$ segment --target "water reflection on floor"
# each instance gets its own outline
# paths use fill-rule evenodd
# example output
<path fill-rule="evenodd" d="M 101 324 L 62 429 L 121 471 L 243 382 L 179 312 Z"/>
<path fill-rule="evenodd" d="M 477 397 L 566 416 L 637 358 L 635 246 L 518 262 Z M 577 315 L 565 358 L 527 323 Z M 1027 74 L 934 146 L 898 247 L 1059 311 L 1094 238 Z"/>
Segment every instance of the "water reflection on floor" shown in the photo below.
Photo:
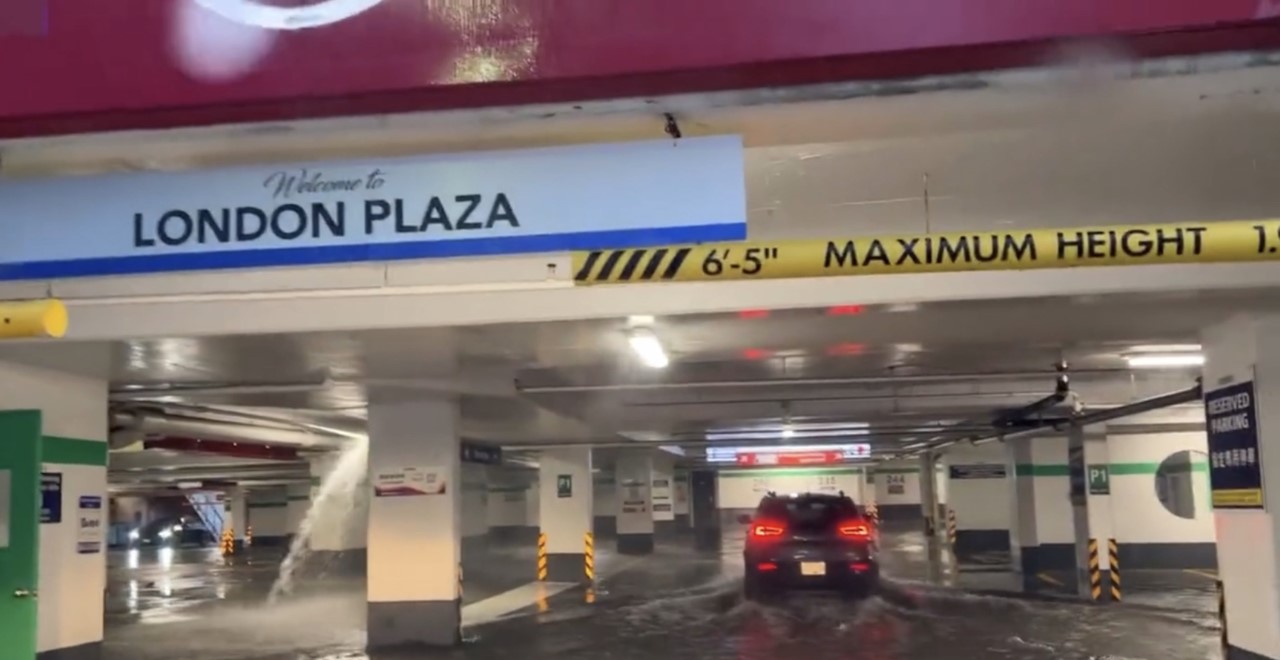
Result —
<path fill-rule="evenodd" d="M 467 629 L 470 642 L 458 650 L 378 655 L 379 660 L 433 657 L 478 660 L 505 658 L 574 660 L 625 659 L 773 660 L 805 657 L 814 660 L 932 660 L 945 658 L 1195 660 L 1218 657 L 1212 615 L 974 595 L 939 584 L 918 570 L 916 541 L 906 535 L 887 541 L 895 556 L 885 564 L 890 577 L 882 595 L 858 603 L 817 595 L 796 596 L 762 606 L 741 599 L 741 567 L 731 546 L 723 556 L 697 554 L 677 547 L 662 548 L 658 556 L 635 563 L 604 580 L 591 603 L 580 590 L 569 590 L 499 621 Z M 105 660 L 224 660 L 363 659 L 365 605 L 362 581 L 351 577 L 317 578 L 288 601 L 266 608 L 264 596 L 274 574 L 270 560 L 228 565 L 195 553 L 179 553 L 169 558 L 140 556 L 137 562 L 113 557 Z"/>

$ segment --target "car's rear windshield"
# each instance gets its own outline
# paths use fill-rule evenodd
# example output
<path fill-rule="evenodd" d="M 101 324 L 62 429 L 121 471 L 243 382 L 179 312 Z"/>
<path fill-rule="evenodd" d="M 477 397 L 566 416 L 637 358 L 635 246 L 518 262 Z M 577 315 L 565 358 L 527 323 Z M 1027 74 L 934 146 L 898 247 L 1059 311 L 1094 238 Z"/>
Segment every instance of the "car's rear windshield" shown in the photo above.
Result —
<path fill-rule="evenodd" d="M 772 498 L 762 501 L 758 513 L 762 517 L 785 520 L 801 526 L 824 526 L 836 521 L 858 517 L 858 511 L 852 500 L 846 498 L 826 497 Z"/>

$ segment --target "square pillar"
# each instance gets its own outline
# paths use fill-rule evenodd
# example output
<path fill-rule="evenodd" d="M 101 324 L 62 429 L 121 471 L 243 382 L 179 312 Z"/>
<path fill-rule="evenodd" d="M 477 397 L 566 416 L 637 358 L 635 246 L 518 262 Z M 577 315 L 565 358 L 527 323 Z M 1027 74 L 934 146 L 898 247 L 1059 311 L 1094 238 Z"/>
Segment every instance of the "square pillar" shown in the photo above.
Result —
<path fill-rule="evenodd" d="M 678 531 L 686 532 L 692 528 L 692 523 L 690 505 L 690 493 L 689 472 L 678 468 L 675 473 L 673 494 L 674 504 L 674 517 Z"/>
<path fill-rule="evenodd" d="M 719 551 L 721 547 L 721 524 L 718 494 L 718 473 L 713 470 L 694 470 L 690 476 L 690 503 L 691 521 L 693 525 L 695 548 L 700 551 Z"/>
<path fill-rule="evenodd" d="M 458 405 L 455 401 L 392 395 L 374 390 L 369 408 L 369 489 L 372 495 L 369 508 L 367 573 L 368 643 L 369 649 L 409 646 L 451 646 L 460 643 L 461 475 Z"/>
<path fill-rule="evenodd" d="M 1001 553 L 1010 551 L 1011 501 L 1012 479 L 1004 459 L 1004 447 L 996 442 L 978 446 L 953 448 L 946 455 L 949 508 L 955 515 L 956 537 L 953 549 L 958 558 L 968 559 L 988 553 Z"/>
<path fill-rule="evenodd" d="M 540 565 L 538 574 L 541 580 L 555 582 L 577 582 L 589 584 L 594 582 L 594 516 L 591 448 L 544 450 L 539 457 L 539 478 L 540 510 L 544 512 L 540 519 L 540 533 L 546 537 L 545 578 Z"/>
<path fill-rule="evenodd" d="M 224 529 L 232 531 L 233 543 L 236 550 L 240 550 L 244 545 L 245 531 L 248 524 L 247 493 L 245 489 L 236 487 L 225 490 L 223 499 L 224 505 Z"/>
<path fill-rule="evenodd" d="M 33 615 L 0 622 L 0 657 L 30 660 L 32 650 L 41 658 L 98 658 L 101 652 L 104 618 L 103 597 L 106 583 L 105 536 L 107 524 L 108 396 L 106 350 L 99 355 L 83 357 L 76 373 L 6 363 L 0 364 L 0 407 L 6 412 L 0 443 L 11 442 L 29 458 L 38 456 L 39 463 L 24 461 L 26 474 L 4 469 L 0 488 L 11 489 L 0 498 L 0 506 L 34 506 L 32 492 L 41 500 L 40 517 L 2 512 L 7 521 L 0 564 L 12 587 L 35 591 Z M 0 598 L 15 599 L 13 592 L 5 592 Z M 20 493 L 9 488 L 27 484 Z"/>
<path fill-rule="evenodd" d="M 1014 568 L 1022 571 L 1025 584 L 1030 587 L 1038 586 L 1036 574 L 1045 571 L 1073 572 L 1076 566 L 1075 549 L 1075 531 L 1070 493 L 1070 469 L 1067 452 L 1067 438 L 1063 436 L 1039 436 L 1009 440 L 1005 443 L 1010 453 L 1010 467 L 1014 477 L 1011 525 L 1011 549 L 1014 554 Z"/>
<path fill-rule="evenodd" d="M 620 554 L 651 554 L 654 548 L 654 523 L 652 509 L 651 483 L 653 476 L 652 453 L 635 451 L 619 453 L 615 467 L 618 508 L 617 523 L 617 549 Z"/>
<path fill-rule="evenodd" d="M 1228 660 L 1280 660 L 1280 556 L 1280 527 L 1274 518 L 1280 509 L 1280 321 L 1277 315 L 1238 316 L 1206 329 L 1201 335 L 1206 359 L 1203 376 L 1211 490 L 1217 539 L 1218 566 L 1225 597 L 1225 628 Z"/>
<path fill-rule="evenodd" d="M 652 459 L 653 467 L 651 485 L 652 510 L 655 538 L 662 539 L 668 539 L 676 535 L 677 531 L 675 520 L 675 476 L 674 459 L 668 455 L 661 453 L 654 455 Z"/>
<path fill-rule="evenodd" d="M 356 446 L 315 456 L 309 459 L 311 481 L 308 508 L 313 505 L 325 513 L 313 518 L 310 533 L 310 546 L 313 552 L 338 559 L 345 568 L 364 564 L 371 490 L 367 486 L 368 474 L 354 475 L 341 472 L 359 464 L 349 452 L 369 451 L 367 447 Z M 326 491 L 325 484 L 330 478 L 343 481 Z M 356 493 L 349 498 L 346 493 Z M 321 503 L 322 497 L 329 499 Z"/>
<path fill-rule="evenodd" d="M 297 535 L 309 511 L 311 502 L 311 487 L 309 483 L 289 484 L 286 488 L 287 497 L 286 514 L 286 543 L 291 543 L 293 538 Z"/>

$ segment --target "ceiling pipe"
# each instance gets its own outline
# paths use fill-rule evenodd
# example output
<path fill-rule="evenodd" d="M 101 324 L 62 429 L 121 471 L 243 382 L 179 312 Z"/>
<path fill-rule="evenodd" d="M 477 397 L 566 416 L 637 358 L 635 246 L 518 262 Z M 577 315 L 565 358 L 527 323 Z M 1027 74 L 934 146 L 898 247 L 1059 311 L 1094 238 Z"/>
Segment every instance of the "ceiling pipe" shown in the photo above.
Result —
<path fill-rule="evenodd" d="M 1057 406 L 1066 400 L 1070 392 L 1069 380 L 1065 373 L 1060 373 L 1055 383 L 1055 388 L 1053 393 L 1019 408 L 1004 411 L 993 420 L 992 425 L 998 428 L 1008 428 L 1020 425 L 1040 414 Z M 1065 371 L 1065 364 L 1060 368 Z"/>
<path fill-rule="evenodd" d="M 157 416 L 124 412 L 112 412 L 110 447 L 116 449 L 131 445 L 142 440 L 147 435 L 173 435 L 204 439 L 286 446 L 309 449 L 339 449 L 351 440 L 341 436 L 242 424 L 169 418 Z"/>
<path fill-rule="evenodd" d="M 1067 421 L 1010 433 L 994 433 L 969 439 L 970 443 L 976 446 L 998 440 L 1005 441 L 1036 436 L 1052 432 L 1061 432 L 1069 425 L 1084 426 L 1106 422 L 1197 401 L 1203 398 L 1203 382 L 1198 378 L 1194 386 L 1107 409 L 1076 415 Z"/>
<path fill-rule="evenodd" d="M 795 404 L 831 402 L 898 402 L 902 401 L 960 399 L 966 400 L 999 398 L 1004 399 L 1015 398 L 1019 399 L 1039 395 L 1041 391 L 1002 391 L 998 392 L 953 393 L 927 393 L 871 395 L 825 396 L 808 397 L 802 396 L 787 396 L 786 401 Z M 690 401 L 642 401 L 624 403 L 629 407 L 663 407 L 762 404 L 776 404 L 780 398 L 775 396 L 766 398 L 698 400 Z"/>
<path fill-rule="evenodd" d="M 336 382 L 326 378 L 325 380 L 299 383 L 261 384 L 204 384 L 198 385 L 166 384 L 150 387 L 133 387 L 127 386 L 112 390 L 109 396 L 112 401 L 132 401 L 174 396 L 279 394 L 306 393 L 325 390 L 333 386 Z"/>
<path fill-rule="evenodd" d="M 982 372 L 947 374 L 930 374 L 886 376 L 832 377 L 788 379 L 706 381 L 683 382 L 545 386 L 523 386 L 517 379 L 516 386 L 519 391 L 526 394 L 560 393 L 648 391 L 766 387 L 820 386 L 874 384 L 892 385 L 1014 379 L 1019 378 L 1033 379 L 1048 376 L 1061 376 L 1060 371 L 1037 370 L 1013 372 Z M 1111 368 L 1076 370 L 1071 373 L 1078 375 L 1106 375 L 1131 374 L 1129 369 Z"/>

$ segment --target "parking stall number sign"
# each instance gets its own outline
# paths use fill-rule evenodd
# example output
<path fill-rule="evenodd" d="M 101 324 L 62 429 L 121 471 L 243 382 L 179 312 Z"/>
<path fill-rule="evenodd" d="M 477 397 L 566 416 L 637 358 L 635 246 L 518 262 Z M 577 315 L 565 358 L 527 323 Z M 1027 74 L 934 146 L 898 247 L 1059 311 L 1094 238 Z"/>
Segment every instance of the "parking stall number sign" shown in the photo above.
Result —
<path fill-rule="evenodd" d="M 1210 475 L 1212 502 L 1214 508 L 1263 509 L 1264 505 L 1258 421 L 1254 382 L 1250 380 L 1215 389 L 1204 396 L 1210 458 Z"/>

